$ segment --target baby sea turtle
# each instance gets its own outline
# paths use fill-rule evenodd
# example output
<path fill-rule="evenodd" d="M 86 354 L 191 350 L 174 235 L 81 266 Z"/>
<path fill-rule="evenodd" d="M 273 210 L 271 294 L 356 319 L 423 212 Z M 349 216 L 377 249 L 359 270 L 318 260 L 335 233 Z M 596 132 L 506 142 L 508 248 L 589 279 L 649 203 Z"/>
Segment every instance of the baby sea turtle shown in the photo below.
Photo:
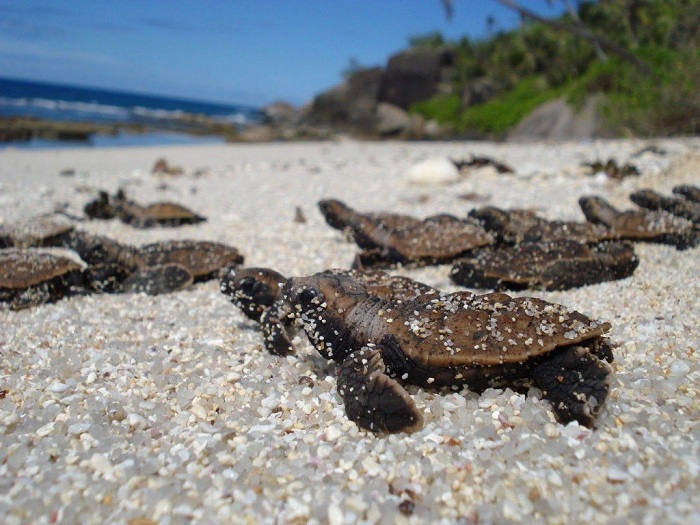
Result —
<path fill-rule="evenodd" d="M 153 243 L 139 247 L 135 253 L 135 260 L 140 267 L 151 267 L 166 264 L 177 264 L 188 270 L 192 275 L 194 281 L 199 282 L 219 277 L 219 271 L 225 267 L 242 264 L 244 259 L 237 249 L 222 243 L 206 241 L 181 240 Z"/>
<path fill-rule="evenodd" d="M 639 206 L 654 211 L 662 210 L 672 214 L 689 220 L 696 224 L 700 224 L 700 204 L 681 197 L 668 197 L 649 189 L 644 189 L 630 194 L 630 200 Z"/>
<path fill-rule="evenodd" d="M 0 225 L 0 248 L 14 247 L 21 248 L 47 246 L 54 246 L 57 240 L 73 230 L 72 224 L 65 220 L 61 219 L 54 215 L 42 215 L 24 219 L 8 225 Z"/>
<path fill-rule="evenodd" d="M 522 209 L 516 209 L 506 210 L 491 206 L 471 210 L 469 216 L 478 221 L 488 231 L 495 235 L 499 243 L 516 244 L 523 242 L 543 242 L 569 240 L 585 243 L 597 242 L 612 238 L 609 230 L 604 226 L 587 222 L 548 220 L 538 216 L 532 210 Z"/>
<path fill-rule="evenodd" d="M 330 226 L 348 233 L 362 250 L 357 259 L 360 267 L 387 266 L 394 264 L 438 264 L 451 261 L 475 249 L 492 243 L 494 238 L 475 221 L 459 219 L 447 214 L 433 216 L 422 220 L 407 215 L 389 214 L 359 213 L 337 200 L 329 199 L 319 201 L 319 208 Z"/>
<path fill-rule="evenodd" d="M 688 200 L 696 203 L 700 203 L 700 187 L 689 185 L 678 185 L 673 188 L 672 192 L 683 197 Z"/>
<path fill-rule="evenodd" d="M 301 324 L 312 344 L 325 357 L 340 363 L 337 389 L 344 401 L 348 417 L 362 427 L 373 431 L 388 432 L 413 431 L 421 428 L 423 417 L 399 381 L 429 387 L 465 385 L 477 391 L 532 380 L 550 402 L 557 417 L 563 422 L 574 420 L 591 427 L 609 391 L 611 347 L 604 335 L 611 326 L 607 323 L 593 320 L 578 312 L 535 298 L 514 298 L 502 293 L 476 295 L 465 291 L 447 295 L 422 284 L 416 298 L 393 300 L 372 292 L 369 286 L 346 272 L 323 272 L 310 276 L 287 279 L 280 287 L 279 277 L 270 279 L 264 270 L 256 269 L 260 279 L 257 292 L 253 291 L 256 272 L 239 272 L 224 278 L 222 288 L 238 305 L 236 291 L 247 287 L 244 300 L 249 311 L 259 295 L 260 324 L 268 351 L 280 355 L 291 354 L 293 348 L 285 327 L 295 322 Z M 278 293 L 270 305 L 270 298 L 276 289 Z"/>
<path fill-rule="evenodd" d="M 179 204 L 170 202 L 160 202 L 144 206 L 127 198 L 124 190 L 119 190 L 114 196 L 110 196 L 105 192 L 100 192 L 97 199 L 89 203 L 84 207 L 84 211 L 87 216 L 94 219 L 110 219 L 116 217 L 135 228 L 150 228 L 156 226 L 179 226 L 187 224 L 195 224 L 206 220 L 206 218 Z"/>
<path fill-rule="evenodd" d="M 95 292 L 108 286 L 105 282 L 118 276 L 119 268 L 109 266 L 91 267 L 84 268 L 80 263 L 69 257 L 36 248 L 19 249 L 9 248 L 0 251 L 0 302 L 7 303 L 11 309 L 17 310 L 57 300 L 69 295 Z"/>
<path fill-rule="evenodd" d="M 546 242 L 526 242 L 514 246 L 486 247 L 473 256 L 456 262 L 450 273 L 450 278 L 456 283 L 464 286 L 478 288 L 490 288 L 496 290 L 517 290 L 530 289 L 561 290 L 625 278 L 631 276 L 639 262 L 630 243 L 608 242 L 592 245 L 571 241 L 561 240 Z"/>
<path fill-rule="evenodd" d="M 601 197 L 595 196 L 584 196 L 579 199 L 579 203 L 588 221 L 608 227 L 617 238 L 625 240 L 663 243 L 674 245 L 678 249 L 684 249 L 696 246 L 700 243 L 700 230 L 696 229 L 691 221 L 675 216 L 664 211 L 634 210 L 619 211 Z"/>

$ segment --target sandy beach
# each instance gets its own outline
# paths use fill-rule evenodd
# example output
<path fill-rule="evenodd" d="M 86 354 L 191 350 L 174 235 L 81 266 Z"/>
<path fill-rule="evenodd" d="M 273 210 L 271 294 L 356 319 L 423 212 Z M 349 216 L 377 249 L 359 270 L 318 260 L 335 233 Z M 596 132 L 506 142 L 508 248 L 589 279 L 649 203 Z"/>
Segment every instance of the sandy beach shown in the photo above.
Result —
<path fill-rule="evenodd" d="M 302 336 L 296 337 L 297 354 L 283 359 L 266 353 L 257 329 L 221 293 L 215 280 L 170 295 L 96 295 L 76 297 L 22 311 L 0 310 L 0 510 L 6 524 L 331 523 L 547 524 L 700 523 L 700 248 L 681 251 L 663 244 L 635 244 L 640 264 L 632 278 L 567 291 L 518 293 L 557 302 L 613 324 L 610 336 L 616 344 L 612 390 L 594 429 L 558 422 L 535 388 L 525 396 L 507 389 L 482 393 L 407 387 L 425 418 L 425 427 L 417 433 L 376 436 L 349 422 L 336 389 L 336 364 L 323 359 Z M 267 266 L 291 276 L 350 266 L 357 247 L 327 225 L 315 205 L 320 198 L 338 198 L 360 211 L 387 211 L 422 216 L 445 212 L 463 216 L 475 206 L 527 207 L 550 219 L 584 220 L 576 200 L 583 194 L 600 194 L 621 208 L 633 208 L 628 193 L 644 187 L 668 194 L 676 184 L 700 184 L 700 138 L 652 141 L 662 152 L 631 156 L 651 141 L 624 140 L 577 143 L 504 144 L 468 142 L 410 143 L 325 142 L 177 147 L 0 151 L 0 222 L 9 223 L 66 205 L 76 215 L 98 190 L 124 190 L 138 201 L 175 200 L 208 217 L 208 222 L 178 228 L 134 229 L 115 220 L 76 223 L 77 227 L 135 245 L 168 239 L 195 239 L 225 242 L 239 248 L 249 266 Z M 449 185 L 409 185 L 405 175 L 410 166 L 432 156 L 462 159 L 485 154 L 516 168 L 515 175 L 480 169 Z M 636 163 L 642 174 L 619 181 L 585 174 L 579 164 L 611 158 Z M 448 291 L 457 290 L 444 265 L 396 272 Z M 155 176 L 149 170 L 160 156 L 185 170 L 182 176 Z M 298 206 L 307 222 L 293 221 Z"/>

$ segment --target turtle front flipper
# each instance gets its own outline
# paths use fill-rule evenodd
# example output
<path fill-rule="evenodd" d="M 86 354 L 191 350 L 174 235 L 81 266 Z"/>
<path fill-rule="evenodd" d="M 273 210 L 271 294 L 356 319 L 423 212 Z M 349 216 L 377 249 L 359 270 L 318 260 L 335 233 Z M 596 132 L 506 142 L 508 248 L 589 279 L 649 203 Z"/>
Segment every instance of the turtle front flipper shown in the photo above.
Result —
<path fill-rule="evenodd" d="M 273 354 L 282 356 L 291 355 L 294 350 L 291 340 L 286 331 L 284 324 L 289 318 L 289 308 L 284 302 L 276 301 L 272 306 L 263 313 L 260 319 L 260 323 L 265 345 L 268 351 Z"/>
<path fill-rule="evenodd" d="M 592 427 L 599 410 L 607 397 L 610 385 L 611 366 L 581 346 L 570 346 L 546 355 L 534 366 L 533 375 L 536 384 L 543 392 L 544 397 L 551 402 L 555 414 L 561 422 L 566 423 L 575 420 L 588 427 Z"/>
<path fill-rule="evenodd" d="M 358 351 L 349 354 L 342 364 L 339 373 L 337 389 L 343 399 L 348 417 L 361 427 L 376 432 L 412 432 L 421 429 L 423 425 L 423 419 L 413 400 L 399 383 L 385 374 L 385 365 L 378 347 L 363 347 Z"/>

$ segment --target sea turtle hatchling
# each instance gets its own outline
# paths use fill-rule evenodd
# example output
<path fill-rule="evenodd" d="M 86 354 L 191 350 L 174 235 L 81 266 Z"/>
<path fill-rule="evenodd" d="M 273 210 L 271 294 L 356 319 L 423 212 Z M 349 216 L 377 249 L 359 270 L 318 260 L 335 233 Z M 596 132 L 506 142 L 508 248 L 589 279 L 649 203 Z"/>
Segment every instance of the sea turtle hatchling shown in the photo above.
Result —
<path fill-rule="evenodd" d="M 700 203 L 700 187 L 696 186 L 688 185 L 677 185 L 672 190 L 673 193 L 681 196 L 688 200 L 696 203 Z"/>
<path fill-rule="evenodd" d="M 348 417 L 362 427 L 373 431 L 386 432 L 414 431 L 422 427 L 423 417 L 400 382 L 428 387 L 465 386 L 478 391 L 491 387 L 523 384 L 531 380 L 551 403 L 555 415 L 563 422 L 575 420 L 584 425 L 592 426 L 609 390 L 611 346 L 604 335 L 611 326 L 560 305 L 535 298 L 514 298 L 502 293 L 476 295 L 465 291 L 447 295 L 420 283 L 414 299 L 402 293 L 392 299 L 381 293 L 372 293 L 369 285 L 345 271 L 323 272 L 311 276 L 290 278 L 280 284 L 277 272 L 271 279 L 265 269 L 257 269 L 252 272 L 234 272 L 223 278 L 222 291 L 250 311 L 254 305 L 262 312 L 260 322 L 266 348 L 273 354 L 287 355 L 294 351 L 286 327 L 296 322 L 302 326 L 310 341 L 322 356 L 340 363 L 337 388 L 344 401 Z M 237 296 L 236 291 L 246 287 L 246 292 Z M 256 275 L 262 276 L 255 291 Z"/>
<path fill-rule="evenodd" d="M 69 295 L 91 293 L 108 288 L 107 280 L 122 279 L 119 266 L 103 265 L 96 267 L 85 267 L 73 258 L 38 248 L 9 248 L 0 250 L 0 302 L 8 305 L 10 309 L 18 310 L 57 300 Z"/>
<path fill-rule="evenodd" d="M 601 224 L 609 228 L 616 237 L 623 240 L 652 242 L 670 244 L 681 250 L 697 246 L 700 242 L 700 229 L 695 228 L 692 222 L 664 211 L 653 211 L 642 209 L 619 211 L 603 198 L 598 196 L 584 196 L 579 199 L 579 203 L 588 221 L 597 224 Z"/>
<path fill-rule="evenodd" d="M 356 259 L 356 266 L 363 268 L 387 266 L 398 264 L 412 264 L 416 265 L 437 264 L 449 262 L 475 249 L 492 243 L 494 238 L 475 221 L 468 219 L 463 220 L 447 214 L 433 216 L 422 220 L 411 216 L 386 213 L 359 213 L 338 200 L 326 199 L 318 203 L 321 212 L 330 226 L 345 232 L 355 241 L 362 250 Z"/>
<path fill-rule="evenodd" d="M 654 211 L 662 210 L 691 221 L 696 225 L 700 225 L 700 203 L 694 202 L 682 197 L 674 197 L 666 196 L 649 189 L 643 189 L 630 194 L 630 200 L 639 206 Z"/>
<path fill-rule="evenodd" d="M 206 218 L 179 204 L 171 202 L 159 202 L 147 205 L 142 205 L 128 198 L 123 190 L 119 190 L 115 195 L 110 196 L 104 191 L 99 192 L 97 199 L 90 202 L 84 207 L 84 212 L 89 218 L 98 219 L 110 219 L 116 217 L 125 223 L 137 228 L 150 228 L 156 226 L 179 226 L 189 224 L 195 224 L 206 220 Z"/>
<path fill-rule="evenodd" d="M 472 209 L 468 216 L 476 220 L 495 236 L 499 244 L 517 244 L 525 242 L 577 241 L 581 243 L 593 243 L 613 238 L 608 228 L 601 225 L 585 222 L 553 220 L 548 220 L 538 216 L 535 212 L 527 209 L 502 209 L 492 206 Z"/>
<path fill-rule="evenodd" d="M 520 290 L 529 289 L 562 290 L 626 278 L 632 275 L 639 263 L 638 259 L 631 244 L 622 242 L 605 242 L 591 245 L 577 242 L 560 240 L 548 242 L 525 242 L 514 246 L 486 247 L 472 257 L 459 260 L 453 266 L 449 275 L 452 281 L 463 286 L 478 288 L 488 288 L 496 290 Z"/>
<path fill-rule="evenodd" d="M 13 223 L 0 225 L 0 248 L 14 247 L 18 248 L 22 248 L 46 246 L 51 246 L 55 245 L 57 240 L 63 237 L 74 229 L 71 223 L 52 214 L 41 215 L 19 220 Z"/>

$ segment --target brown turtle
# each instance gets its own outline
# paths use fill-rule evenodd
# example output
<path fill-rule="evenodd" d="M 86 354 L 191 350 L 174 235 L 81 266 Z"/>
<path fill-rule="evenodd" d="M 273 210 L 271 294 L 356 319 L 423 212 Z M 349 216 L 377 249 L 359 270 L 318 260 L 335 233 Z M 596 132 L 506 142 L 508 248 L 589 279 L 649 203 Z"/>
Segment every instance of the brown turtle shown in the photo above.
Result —
<path fill-rule="evenodd" d="M 57 300 L 69 295 L 90 293 L 99 291 L 109 287 L 109 280 L 121 278 L 119 267 L 104 265 L 97 267 L 85 267 L 72 258 L 37 248 L 28 248 L 24 249 L 10 248 L 0 251 L 0 302 L 5 303 L 12 309 L 17 310 Z"/>
<path fill-rule="evenodd" d="M 220 269 L 233 265 L 239 265 L 243 263 L 244 259 L 237 249 L 222 243 L 206 241 L 181 240 L 153 243 L 139 247 L 135 252 L 135 260 L 139 267 L 149 267 L 175 263 L 187 269 L 192 275 L 194 281 L 199 282 L 218 277 Z"/>
<path fill-rule="evenodd" d="M 672 192 L 675 194 L 680 195 L 686 199 L 695 203 L 700 203 L 700 187 L 689 185 L 678 185 L 673 188 Z"/>
<path fill-rule="evenodd" d="M 522 209 L 516 209 L 506 210 L 491 206 L 471 210 L 468 215 L 482 224 L 484 228 L 495 236 L 499 243 L 516 244 L 523 242 L 543 242 L 569 240 L 585 243 L 591 243 L 612 238 L 609 230 L 604 226 L 587 222 L 548 220 L 538 216 L 532 210 Z"/>
<path fill-rule="evenodd" d="M 392 300 L 370 291 L 369 287 L 346 272 L 323 272 L 307 277 L 297 277 L 286 280 L 280 289 L 278 279 L 260 281 L 260 323 L 266 346 L 271 353 L 289 355 L 294 349 L 284 327 L 295 322 L 301 324 L 313 346 L 325 357 L 340 363 L 337 389 L 344 401 L 349 418 L 367 430 L 387 432 L 414 431 L 422 427 L 422 416 L 400 382 L 432 387 L 465 385 L 478 391 L 491 387 L 520 384 L 530 379 L 551 403 L 556 416 L 563 422 L 574 420 L 591 427 L 609 391 L 611 347 L 604 335 L 611 326 L 559 305 L 534 298 L 514 298 L 502 293 L 475 295 L 469 292 L 446 294 L 427 288 L 412 300 Z M 227 277 L 231 282 L 223 286 L 236 303 L 234 290 L 245 284 L 249 289 L 255 272 Z M 256 304 L 256 294 L 246 294 L 246 302 Z M 268 306 L 272 293 L 277 291 L 273 304 Z"/>
<path fill-rule="evenodd" d="M 499 290 L 515 290 L 532 289 L 561 290 L 625 278 L 631 276 L 639 262 L 630 244 L 621 242 L 608 242 L 591 245 L 572 241 L 526 242 L 514 246 L 486 247 L 473 256 L 456 262 L 450 272 L 450 277 L 455 283 L 469 287 Z"/>
<path fill-rule="evenodd" d="M 406 215 L 392 214 L 358 213 L 340 201 L 333 199 L 319 201 L 319 208 L 330 226 L 346 232 L 358 245 L 362 250 L 356 261 L 360 267 L 371 267 L 388 266 L 394 264 L 411 264 L 420 265 L 445 263 L 453 260 L 475 249 L 492 243 L 494 238 L 475 221 L 459 219 L 453 216 L 445 214 L 433 216 L 422 220 Z"/>
<path fill-rule="evenodd" d="M 114 196 L 110 196 L 105 192 L 100 192 L 98 198 L 85 206 L 84 211 L 88 217 L 96 219 L 109 219 L 117 217 L 125 223 L 137 228 L 150 228 L 156 226 L 179 226 L 187 224 L 195 224 L 206 220 L 206 218 L 179 204 L 170 202 L 159 202 L 144 206 L 127 198 L 124 190 L 119 190 Z"/>
<path fill-rule="evenodd" d="M 272 306 L 279 292 L 288 279 L 277 271 L 267 268 L 240 268 L 230 267 L 222 277 L 220 284 L 220 289 L 222 293 L 230 297 L 231 302 L 238 306 L 245 315 L 254 321 L 260 321 L 262 314 Z M 325 272 L 331 275 L 348 276 L 360 282 L 367 288 L 368 292 L 390 301 L 398 303 L 437 296 L 439 291 L 427 285 L 403 276 L 394 276 L 380 270 L 362 270 L 352 269 L 348 270 L 332 269 Z"/>
<path fill-rule="evenodd" d="M 608 159 L 605 163 L 599 160 L 591 163 L 584 163 L 583 165 L 589 168 L 591 175 L 602 172 L 606 174 L 609 178 L 616 179 L 622 179 L 631 176 L 640 176 L 640 171 L 634 164 L 626 163 L 621 165 L 614 159 Z"/>
<path fill-rule="evenodd" d="M 696 246 L 700 243 L 700 231 L 694 227 L 692 222 L 663 211 L 633 210 L 619 211 L 601 197 L 595 196 L 584 196 L 579 199 L 579 203 L 588 221 L 608 227 L 617 238 L 625 240 L 662 243 L 675 245 L 677 249 L 684 249 Z"/>
<path fill-rule="evenodd" d="M 21 248 L 48 246 L 52 246 L 56 244 L 57 240 L 73 230 L 72 224 L 52 214 L 48 214 L 27 218 L 8 225 L 0 225 L 0 248 L 14 247 Z"/>
<path fill-rule="evenodd" d="M 700 204 L 681 197 L 668 197 L 649 189 L 644 189 L 635 192 L 630 195 L 630 200 L 639 206 L 650 210 L 657 211 L 662 210 L 672 214 L 689 220 L 696 224 L 700 224 Z"/>

